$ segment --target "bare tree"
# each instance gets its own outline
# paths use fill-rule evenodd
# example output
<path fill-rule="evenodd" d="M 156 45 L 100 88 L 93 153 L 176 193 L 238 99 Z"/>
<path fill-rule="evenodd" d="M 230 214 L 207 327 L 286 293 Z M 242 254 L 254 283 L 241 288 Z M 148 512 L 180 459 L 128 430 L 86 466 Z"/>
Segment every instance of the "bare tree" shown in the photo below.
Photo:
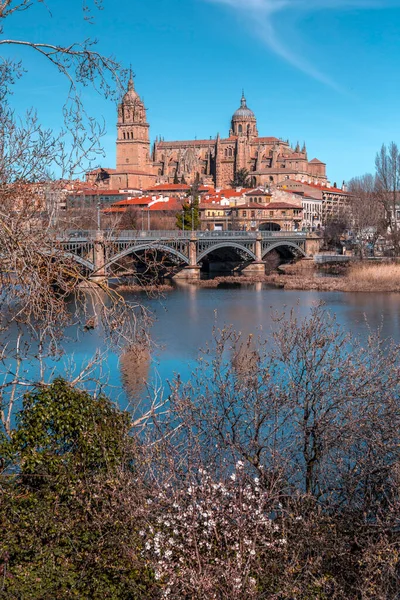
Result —
<path fill-rule="evenodd" d="M 400 182 L 400 153 L 396 143 L 391 142 L 387 148 L 384 144 L 375 159 L 378 198 L 384 208 L 394 250 L 397 256 L 400 252 L 400 239 L 397 221 L 397 207 L 399 202 Z"/>
<path fill-rule="evenodd" d="M 128 346 L 141 338 L 147 316 L 142 306 L 130 304 L 104 281 L 92 282 L 71 256 L 66 255 L 54 232 L 54 202 L 48 203 L 46 199 L 50 193 L 55 198 L 62 193 L 59 180 L 54 182 L 54 171 L 58 177 L 69 179 L 80 174 L 87 164 L 101 153 L 101 139 L 104 128 L 88 112 L 81 99 L 81 91 L 89 85 L 107 98 L 114 98 L 119 92 L 125 73 L 113 58 L 104 56 L 96 50 L 95 42 L 90 39 L 64 46 L 48 43 L 2 37 L 0 41 L 3 55 L 0 64 L 0 272 L 2 286 L 0 328 L 2 335 L 0 347 L 3 369 L 0 390 L 1 417 L 4 429 L 9 435 L 13 420 L 13 409 L 26 390 L 39 385 L 47 385 L 53 372 L 46 373 L 46 358 L 62 355 L 65 327 L 104 327 L 107 341 Z M 33 108 L 25 115 L 19 115 L 12 109 L 11 98 L 17 80 L 23 76 L 24 65 L 8 57 L 16 46 L 23 46 L 54 67 L 54 71 L 64 78 L 68 86 L 65 102 L 60 108 L 63 130 L 54 132 L 42 126 Z M 51 14 L 40 0 L 4 0 L 0 5 L 1 27 L 12 14 L 14 20 L 21 11 L 44 10 L 46 18 L 51 19 Z M 99 2 L 84 3 L 83 19 L 90 21 L 93 15 L 92 9 L 101 8 Z M 39 362 L 37 373 L 33 379 L 23 366 L 29 357 Z M 85 371 L 93 375 L 93 361 Z M 82 378 L 75 373 L 73 379 L 78 382 Z"/>
<path fill-rule="evenodd" d="M 365 175 L 351 179 L 349 183 L 349 190 L 351 193 L 350 201 L 351 219 L 351 225 L 359 243 L 360 257 L 365 257 L 367 243 L 371 245 L 373 251 L 379 237 L 387 233 L 387 223 L 385 213 L 378 191 L 376 178 L 371 174 L 365 174 Z"/>

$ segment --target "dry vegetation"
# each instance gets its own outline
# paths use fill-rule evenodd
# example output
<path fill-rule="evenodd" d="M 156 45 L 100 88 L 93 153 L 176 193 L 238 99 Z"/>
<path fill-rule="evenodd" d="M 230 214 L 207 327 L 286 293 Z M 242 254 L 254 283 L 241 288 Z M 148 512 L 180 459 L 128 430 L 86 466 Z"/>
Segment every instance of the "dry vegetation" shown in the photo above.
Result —
<path fill-rule="evenodd" d="M 340 266 L 324 269 L 317 268 L 314 262 L 309 261 L 305 262 L 302 261 L 293 265 L 284 266 L 284 274 L 275 273 L 265 278 L 268 283 L 290 290 L 342 291 L 347 292 L 400 292 L 400 263 L 356 263 L 347 267 Z M 324 277 L 323 274 L 329 274 L 329 277 Z"/>

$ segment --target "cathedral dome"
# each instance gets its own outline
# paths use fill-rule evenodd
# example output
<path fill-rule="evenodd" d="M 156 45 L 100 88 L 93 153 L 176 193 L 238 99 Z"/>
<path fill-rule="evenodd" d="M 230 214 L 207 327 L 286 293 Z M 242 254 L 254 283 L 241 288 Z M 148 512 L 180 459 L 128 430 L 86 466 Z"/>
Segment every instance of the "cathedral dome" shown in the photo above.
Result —
<path fill-rule="evenodd" d="M 241 100 L 241 105 L 239 109 L 234 112 L 232 119 L 233 121 L 242 120 L 256 120 L 255 116 L 252 110 L 250 110 L 247 106 L 246 99 L 243 92 Z"/>

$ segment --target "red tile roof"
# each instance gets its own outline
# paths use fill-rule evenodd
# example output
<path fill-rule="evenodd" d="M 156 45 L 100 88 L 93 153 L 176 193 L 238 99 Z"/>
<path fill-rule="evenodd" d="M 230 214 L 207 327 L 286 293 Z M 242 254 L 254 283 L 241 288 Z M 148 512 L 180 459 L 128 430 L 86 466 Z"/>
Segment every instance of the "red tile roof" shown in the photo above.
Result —
<path fill-rule="evenodd" d="M 181 211 L 182 209 L 182 201 L 176 198 L 169 198 L 171 199 L 167 202 L 158 202 L 150 206 L 149 209 L 151 211 Z"/>
<path fill-rule="evenodd" d="M 113 207 L 124 206 L 135 206 L 146 205 L 155 200 L 151 197 L 147 196 L 148 197 L 144 197 L 126 198 L 124 199 L 116 202 L 112 204 Z"/>
<path fill-rule="evenodd" d="M 325 185 L 312 183 L 308 183 L 304 182 L 303 185 L 307 186 L 324 191 L 337 194 L 347 195 L 351 195 L 350 193 L 343 190 L 339 188 L 332 187 L 329 187 Z"/>

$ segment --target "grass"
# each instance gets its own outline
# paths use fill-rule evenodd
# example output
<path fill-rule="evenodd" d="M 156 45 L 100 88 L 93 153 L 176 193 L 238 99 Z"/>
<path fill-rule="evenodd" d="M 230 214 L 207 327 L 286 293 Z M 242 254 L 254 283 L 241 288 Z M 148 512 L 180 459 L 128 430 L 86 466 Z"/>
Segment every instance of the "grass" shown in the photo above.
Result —
<path fill-rule="evenodd" d="M 353 289 L 350 291 L 375 291 L 400 292 L 400 263 L 357 263 L 351 267 L 346 278 L 348 285 Z"/>

